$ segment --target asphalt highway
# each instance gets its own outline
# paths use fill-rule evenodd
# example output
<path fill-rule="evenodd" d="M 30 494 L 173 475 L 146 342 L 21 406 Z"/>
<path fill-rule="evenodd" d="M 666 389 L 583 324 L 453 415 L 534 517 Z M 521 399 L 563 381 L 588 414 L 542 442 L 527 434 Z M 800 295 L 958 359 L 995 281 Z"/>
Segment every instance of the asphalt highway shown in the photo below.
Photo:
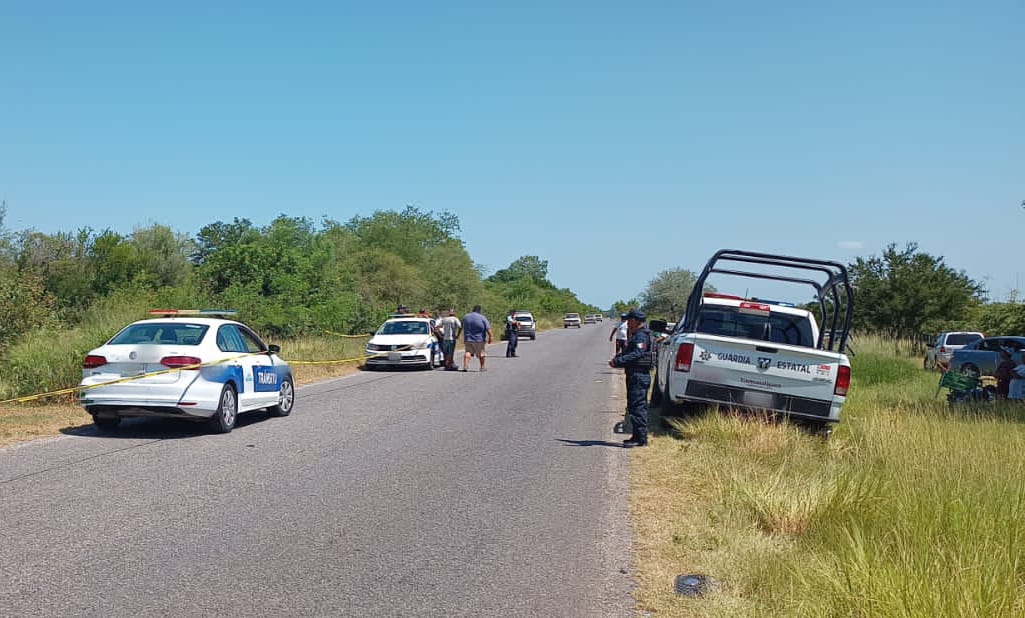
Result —
<path fill-rule="evenodd" d="M 478 373 L 474 359 L 470 372 L 421 371 L 365 372 L 299 388 L 294 414 L 283 419 L 261 413 L 243 415 L 232 434 L 210 436 L 200 425 L 153 419 L 128 420 L 115 434 L 102 435 L 89 428 L 0 450 L 0 616 L 632 616 L 630 534 L 626 503 L 628 459 L 611 427 L 622 418 L 623 373 L 607 368 L 609 322 L 574 329 L 547 331 L 520 343 L 518 358 L 504 359 L 504 343 L 489 346 L 488 372 Z"/>

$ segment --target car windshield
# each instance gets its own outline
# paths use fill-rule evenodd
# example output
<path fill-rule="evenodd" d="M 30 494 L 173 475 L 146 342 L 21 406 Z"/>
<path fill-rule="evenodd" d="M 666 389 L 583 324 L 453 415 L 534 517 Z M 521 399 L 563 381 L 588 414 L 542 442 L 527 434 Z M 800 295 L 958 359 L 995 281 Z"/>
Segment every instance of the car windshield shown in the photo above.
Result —
<path fill-rule="evenodd" d="M 771 312 L 767 315 L 740 313 L 738 307 L 702 307 L 695 330 L 701 333 L 734 337 L 740 337 L 808 347 L 814 347 L 815 343 L 810 322 L 806 317 L 779 312 Z"/>
<path fill-rule="evenodd" d="M 172 323 L 164 322 L 131 324 L 118 333 L 109 341 L 106 345 L 178 345 L 187 346 L 198 345 L 209 328 L 208 325 L 176 322 Z"/>
<path fill-rule="evenodd" d="M 971 333 L 952 333 L 947 336 L 946 345 L 966 345 L 983 338 L 980 335 Z"/>
<path fill-rule="evenodd" d="M 566 314 L 565 318 L 579 318 L 579 314 L 574 313 L 573 313 Z"/>
<path fill-rule="evenodd" d="M 406 335 L 429 334 L 428 324 L 423 321 L 410 321 L 390 321 L 385 323 L 379 330 L 377 334 L 386 335 Z"/>

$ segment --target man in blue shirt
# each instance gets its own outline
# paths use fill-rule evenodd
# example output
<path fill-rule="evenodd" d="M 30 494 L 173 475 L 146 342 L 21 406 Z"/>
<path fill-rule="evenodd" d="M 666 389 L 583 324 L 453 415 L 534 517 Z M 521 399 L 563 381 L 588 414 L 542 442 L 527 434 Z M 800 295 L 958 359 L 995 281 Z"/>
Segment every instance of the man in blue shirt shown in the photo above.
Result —
<path fill-rule="evenodd" d="M 480 313 L 481 309 L 480 305 L 475 305 L 472 311 L 464 316 L 462 321 L 465 351 L 462 371 L 467 372 L 471 356 L 476 356 L 479 360 L 481 372 L 486 371 L 486 345 L 493 342 L 492 330 L 486 317 Z"/>

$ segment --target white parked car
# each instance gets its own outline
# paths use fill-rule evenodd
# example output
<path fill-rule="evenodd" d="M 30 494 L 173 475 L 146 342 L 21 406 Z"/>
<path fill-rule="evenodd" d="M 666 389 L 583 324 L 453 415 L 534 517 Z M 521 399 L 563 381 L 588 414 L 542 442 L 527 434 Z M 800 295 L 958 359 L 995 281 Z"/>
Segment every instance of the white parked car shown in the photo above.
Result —
<path fill-rule="evenodd" d="M 432 318 L 420 317 L 413 315 L 393 314 L 375 333 L 366 345 L 366 368 L 409 366 L 418 366 L 428 369 L 440 366 L 445 363 L 441 348 L 435 332 L 436 321 Z"/>
<path fill-rule="evenodd" d="M 85 357 L 79 399 L 100 430 L 115 429 L 124 417 L 168 417 L 208 421 L 215 432 L 228 433 L 234 428 L 239 413 L 265 408 L 277 416 L 290 415 L 294 404 L 294 383 L 290 366 L 278 356 L 281 348 L 263 342 L 250 327 L 232 320 L 204 316 L 234 314 L 223 310 L 153 310 L 150 314 L 162 316 L 131 323 Z"/>

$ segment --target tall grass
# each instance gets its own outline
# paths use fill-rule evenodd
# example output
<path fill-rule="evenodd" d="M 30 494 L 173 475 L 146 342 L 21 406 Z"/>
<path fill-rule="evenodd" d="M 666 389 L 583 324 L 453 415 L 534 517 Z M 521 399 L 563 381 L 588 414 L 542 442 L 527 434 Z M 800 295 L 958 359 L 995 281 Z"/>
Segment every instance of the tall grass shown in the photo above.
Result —
<path fill-rule="evenodd" d="M 864 339 L 853 361 L 853 384 L 841 425 L 828 441 L 811 436 L 792 426 L 751 416 L 711 413 L 677 424 L 672 433 L 655 439 L 654 448 L 635 453 L 634 472 L 644 480 L 631 505 L 638 525 L 640 586 L 637 596 L 642 606 L 667 615 L 708 616 L 1025 616 L 1025 407 L 1014 402 L 953 408 L 936 395 L 937 374 L 922 371 L 913 351 L 901 353 L 887 342 Z M 703 572 L 721 581 L 719 592 L 705 599 L 682 599 L 671 594 L 672 574 Z"/>

